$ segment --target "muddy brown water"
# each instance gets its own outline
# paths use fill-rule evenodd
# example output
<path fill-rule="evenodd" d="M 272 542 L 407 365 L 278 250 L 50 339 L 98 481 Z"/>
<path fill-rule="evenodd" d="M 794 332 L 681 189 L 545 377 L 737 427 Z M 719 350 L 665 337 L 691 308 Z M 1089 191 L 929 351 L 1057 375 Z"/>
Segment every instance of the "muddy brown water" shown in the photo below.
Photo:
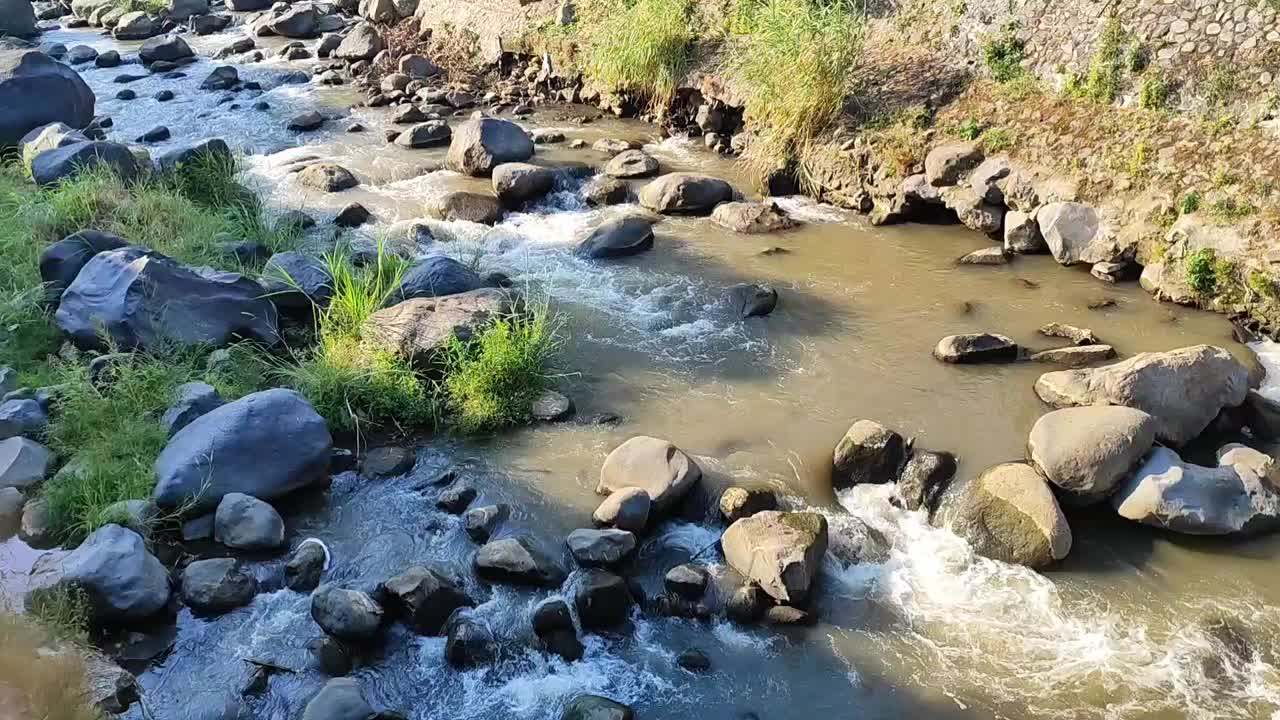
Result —
<path fill-rule="evenodd" d="M 570 251 L 585 232 L 621 209 L 585 209 L 566 180 L 565 191 L 493 228 L 434 223 L 438 243 L 423 248 L 507 273 L 526 289 L 547 297 L 564 320 L 565 344 L 556 368 L 558 386 L 576 401 L 580 417 L 608 411 L 624 418 L 619 426 L 564 424 L 519 430 L 483 442 L 421 437 L 421 461 L 411 477 L 368 483 L 348 474 L 289 513 L 291 543 L 318 536 L 333 549 L 332 580 L 367 586 L 415 561 L 451 567 L 485 601 L 478 611 L 511 648 L 496 666 L 460 673 L 443 666 L 440 639 L 393 634 L 357 677 L 374 702 L 418 718 L 554 718 L 573 695 L 591 690 L 631 703 L 641 718 L 791 718 L 817 714 L 842 718 L 1280 718 L 1280 537 L 1232 541 L 1181 538 L 1121 522 L 1104 509 L 1070 514 L 1076 544 L 1067 562 L 1042 574 L 975 557 L 962 541 L 887 503 L 888 488 L 863 488 L 834 497 L 829 478 L 831 449 L 854 419 L 872 418 L 916 438 L 917 446 L 957 453 L 962 480 L 995 463 L 1023 457 L 1027 432 L 1045 408 L 1031 390 L 1044 365 L 946 366 L 929 355 L 938 338 L 960 332 L 995 330 L 1037 349 L 1058 344 L 1035 331 L 1050 320 L 1088 327 L 1123 355 L 1208 342 L 1245 354 L 1222 317 L 1156 304 L 1133 284 L 1112 287 L 1045 257 L 1020 257 L 1006 267 L 956 267 L 954 259 L 989 242 L 961 228 L 941 226 L 870 227 L 861 217 L 795 197 L 781 201 L 806 223 L 791 232 L 761 236 L 735 235 L 702 218 L 667 218 L 657 226 L 653 252 L 606 264 L 576 260 Z M 587 658 L 569 666 L 523 648 L 529 610 L 545 593 L 478 587 L 466 571 L 471 547 L 455 518 L 437 513 L 415 486 L 447 467 L 463 467 L 485 502 L 508 501 L 517 509 L 506 532 L 531 533 L 552 550 L 569 530 L 588 524 L 600 463 L 609 450 L 635 433 L 670 438 L 720 480 L 774 487 L 794 506 L 813 506 L 829 514 L 834 540 L 820 582 L 817 627 L 781 630 L 636 616 L 630 633 L 589 637 Z M 297 137 L 282 130 L 285 117 L 313 106 L 344 114 L 356 95 L 349 89 L 273 85 L 287 62 L 238 66 L 244 79 L 262 79 L 271 110 L 231 109 L 195 87 L 211 66 L 202 60 L 183 79 L 138 81 L 139 101 L 117 102 L 111 78 L 129 68 L 85 71 L 120 139 L 131 139 L 158 123 L 171 126 L 176 142 L 218 135 L 247 150 L 245 179 L 281 210 L 302 208 L 324 219 L 352 200 L 365 204 L 379 221 L 362 236 L 374 240 L 397 221 L 419 218 L 428 199 L 453 189 L 485 189 L 487 182 L 436 171 L 444 150 L 408 151 L 382 141 L 389 111 L 356 109 L 321 132 Z M 305 643 L 320 633 L 307 616 L 306 597 L 278 589 L 281 558 L 252 558 L 250 566 L 269 588 L 251 606 L 212 620 L 181 613 L 174 652 L 141 676 L 154 717 L 214 718 L 246 671 L 235 658 L 264 656 L 302 672 L 274 678 L 267 694 L 248 702 L 254 718 L 292 718 L 324 679 L 309 667 Z M 569 109 L 548 107 L 521 123 L 564 130 L 569 139 L 619 137 L 643 142 L 667 170 L 693 170 L 723 176 L 751 196 L 750 186 L 730 162 L 685 141 L 661 140 L 644 124 L 609 119 L 582 126 L 562 121 Z M 659 587 L 663 571 L 716 540 L 718 528 L 705 524 L 671 521 L 643 545 L 635 571 L 649 589 Z M 341 163 L 363 179 L 361 188 L 328 197 L 299 190 L 286 166 L 310 155 Z M 772 316 L 740 322 L 730 315 L 724 289 L 737 282 L 771 283 L 782 299 Z M 846 563 L 855 541 L 852 517 L 878 530 L 893 547 L 877 561 Z M 539 145 L 536 163 L 601 165 L 604 154 Z M 673 657 L 688 646 L 708 652 L 714 672 L 696 676 L 673 667 Z M 0 564 L 18 575 L 34 554 L 14 540 L 0 546 Z M 91 32 L 59 31 L 46 38 L 67 44 L 115 45 Z M 176 87 L 179 98 L 163 105 L 149 98 L 157 87 Z M 226 33 L 192 43 L 206 53 L 231 41 Z M 352 119 L 369 126 L 364 134 L 344 132 Z M 1115 300 L 1112 308 L 1089 310 L 1101 297 Z M 711 552 L 716 577 L 731 575 Z"/>

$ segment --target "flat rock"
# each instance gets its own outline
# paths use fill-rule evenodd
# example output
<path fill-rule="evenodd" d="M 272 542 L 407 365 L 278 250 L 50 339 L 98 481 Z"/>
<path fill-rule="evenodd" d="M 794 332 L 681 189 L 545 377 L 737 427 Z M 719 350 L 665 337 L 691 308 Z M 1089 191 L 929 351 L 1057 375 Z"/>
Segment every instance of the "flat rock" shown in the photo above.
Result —
<path fill-rule="evenodd" d="M 368 318 L 362 328 L 364 342 L 391 351 L 418 364 L 430 365 L 445 346 L 455 337 L 465 340 L 471 338 L 494 318 L 506 313 L 509 308 L 508 295 L 499 289 L 482 288 L 478 290 L 440 297 L 415 297 L 374 313 Z"/>
<path fill-rule="evenodd" d="M 585 567 L 603 567 L 619 563 L 634 550 L 637 544 L 635 535 L 629 531 L 614 529 L 578 529 L 568 535 L 566 542 L 572 555 L 579 564 Z"/>
<path fill-rule="evenodd" d="M 550 587 L 558 586 L 565 578 L 565 572 L 540 551 L 535 548 L 531 542 L 522 538 L 504 538 L 486 543 L 476 553 L 473 563 L 478 576 L 491 582 L 511 584 Z"/>
<path fill-rule="evenodd" d="M 654 242 L 653 221 L 641 216 L 629 215 L 605 222 L 590 233 L 575 249 L 575 254 L 581 257 L 593 259 L 607 259 L 625 257 L 638 254 L 652 249 Z"/>
<path fill-rule="evenodd" d="M 996 362 L 1009 362 L 1019 359 L 1019 347 L 1013 340 L 1005 336 L 991 333 L 977 333 L 948 336 L 939 341 L 933 352 L 935 358 L 943 362 L 961 364 Z"/>
<path fill-rule="evenodd" d="M 1029 358 L 1031 361 L 1060 365 L 1072 368 L 1084 367 L 1116 358 L 1116 350 L 1110 345 L 1088 345 L 1057 348 L 1032 353 Z"/>

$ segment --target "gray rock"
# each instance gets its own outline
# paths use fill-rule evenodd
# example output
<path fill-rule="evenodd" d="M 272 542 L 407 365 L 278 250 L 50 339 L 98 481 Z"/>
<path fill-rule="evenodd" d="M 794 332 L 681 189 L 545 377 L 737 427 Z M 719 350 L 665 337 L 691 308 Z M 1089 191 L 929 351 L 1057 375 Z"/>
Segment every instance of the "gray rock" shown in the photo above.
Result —
<path fill-rule="evenodd" d="M 1049 337 L 1057 337 L 1069 340 L 1074 344 L 1084 346 L 1102 344 L 1092 330 L 1059 323 L 1051 322 L 1040 327 L 1038 332 Z"/>
<path fill-rule="evenodd" d="M 496 196 L 485 193 L 462 191 L 454 191 L 434 199 L 427 204 L 426 209 L 428 215 L 437 219 L 453 222 L 460 221 L 488 225 L 494 225 L 502 218 L 503 211 L 500 201 Z"/>
<path fill-rule="evenodd" d="M 118 51 L 114 50 L 108 50 L 100 53 L 94 62 L 96 67 L 103 68 L 112 68 L 117 67 L 122 63 L 122 59 Z"/>
<path fill-rule="evenodd" d="M 187 21 L 197 16 L 205 15 L 209 13 L 209 0 L 170 0 L 167 14 L 169 18 L 179 21 Z"/>
<path fill-rule="evenodd" d="M 800 224 L 774 202 L 725 202 L 716 206 L 711 216 L 713 222 L 735 232 L 745 234 L 762 234 L 776 232 L 792 228 Z"/>
<path fill-rule="evenodd" d="M 626 441 L 611 452 L 602 465 L 597 494 L 607 494 L 626 488 L 640 488 L 646 491 L 652 503 L 651 512 L 663 513 L 669 510 L 702 479 L 702 470 L 692 458 L 668 441 L 646 436 L 636 436 Z"/>
<path fill-rule="evenodd" d="M 1003 239 L 1005 252 L 1012 254 L 1033 254 L 1045 252 L 1047 248 L 1035 215 L 1011 210 L 1004 215 L 1004 230 Z"/>
<path fill-rule="evenodd" d="M 498 528 L 506 519 L 509 515 L 510 511 L 508 506 L 504 504 L 495 505 L 469 509 L 463 515 L 464 529 L 473 542 L 482 544 L 487 543 Z"/>
<path fill-rule="evenodd" d="M 651 177 L 657 174 L 659 170 L 659 164 L 657 160 L 641 150 L 629 149 L 618 154 L 607 162 L 603 172 L 610 177 L 622 179 L 644 178 Z"/>
<path fill-rule="evenodd" d="M 566 542 L 573 557 L 582 567 L 605 567 L 617 564 L 627 557 L 637 546 L 635 535 L 629 531 L 614 529 L 578 529 L 568 535 Z"/>
<path fill-rule="evenodd" d="M 763 511 L 778 510 L 777 496 L 770 490 L 758 488 L 729 487 L 721 494 L 718 504 L 721 517 L 729 524 Z"/>
<path fill-rule="evenodd" d="M 0 403 L 0 437 L 6 440 L 23 437 L 38 437 L 43 433 L 48 423 L 48 416 L 40 403 L 32 399 L 11 399 Z M 23 460 L 20 467 L 16 468 L 15 478 L 30 473 L 33 465 L 27 461 L 38 458 L 29 446 L 21 446 L 11 443 L 12 457 L 13 461 Z"/>
<path fill-rule="evenodd" d="M 727 288 L 726 293 L 732 310 L 736 316 L 742 319 L 753 317 L 763 317 L 771 314 L 778 304 L 778 292 L 772 286 L 749 283 L 742 283 Z"/>
<path fill-rule="evenodd" d="M 191 542 L 199 540 L 209 540 L 213 538 L 215 513 L 209 513 L 183 522 L 180 532 L 181 539 L 186 542 Z"/>
<path fill-rule="evenodd" d="M 510 162 L 498 165 L 492 169 L 492 183 L 493 189 L 499 200 L 507 208 L 518 208 L 542 198 L 554 189 L 556 182 L 555 172 L 547 168 L 522 162 Z"/>
<path fill-rule="evenodd" d="M 232 549 L 251 551 L 272 550 L 284 545 L 284 522 L 278 512 L 266 502 L 242 493 L 228 493 L 220 500 L 215 514 L 214 529 L 214 539 Z"/>
<path fill-rule="evenodd" d="M 949 497 L 939 512 L 946 527 L 969 542 L 976 552 L 993 559 L 1034 568 L 1045 567 L 1066 557 L 1072 545 L 1071 530 L 1049 487 L 1032 466 L 1022 463 L 1007 463 L 988 469 L 953 498 Z"/>
<path fill-rule="evenodd" d="M 297 173 L 297 182 L 304 187 L 331 193 L 343 191 L 358 186 L 361 182 L 348 170 L 338 165 L 330 163 L 317 163 L 308 166 Z"/>
<path fill-rule="evenodd" d="M 1101 239 L 1101 222 L 1097 212 L 1089 206 L 1072 202 L 1055 202 L 1042 206 L 1038 211 L 1036 217 L 1045 242 L 1055 260 L 1064 265 L 1072 265 L 1083 262 L 1089 263 L 1114 260 L 1113 258 L 1098 256 L 1098 250 L 1092 246 Z"/>
<path fill-rule="evenodd" d="M 145 12 L 139 11 L 125 13 L 120 17 L 113 30 L 113 35 L 117 40 L 126 41 L 144 40 L 158 35 L 162 30 L 160 21 Z"/>
<path fill-rule="evenodd" d="M 388 611 L 420 635 L 441 635 L 447 621 L 456 609 L 475 606 L 475 602 L 453 582 L 436 571 L 420 566 L 415 566 L 386 581 L 383 586 Z"/>
<path fill-rule="evenodd" d="M 1097 405 L 1119 405 L 1144 411 L 1155 419 L 1157 439 L 1176 445 L 1187 443 L 1200 434 L 1224 408 L 1237 407 L 1244 402 L 1249 386 L 1248 371 L 1224 349 L 1206 345 L 1197 345 L 1167 352 L 1141 353 L 1120 362 L 1098 368 L 1059 371 L 1044 374 L 1036 382 L 1035 391 L 1042 400 L 1054 407 Z"/>
<path fill-rule="evenodd" d="M 347 643 L 327 635 L 308 642 L 308 650 L 323 673 L 331 677 L 341 677 L 349 674 L 353 668 L 352 652 Z"/>
<path fill-rule="evenodd" d="M 1054 364 L 1074 368 L 1083 367 L 1116 358 L 1116 353 L 1113 347 L 1108 345 L 1088 345 L 1049 349 L 1031 354 L 1030 361 Z"/>
<path fill-rule="evenodd" d="M 981 145 L 975 142 L 961 142 L 942 145 L 931 150 L 925 157 L 925 176 L 931 186 L 935 187 L 954 186 L 960 184 L 961 180 L 972 171 L 983 161 L 984 157 Z"/>
<path fill-rule="evenodd" d="M 302 714 L 302 720 L 374 720 L 379 716 L 365 699 L 359 686 L 354 680 L 347 678 L 333 678 L 308 702 Z M 247 0 L 236 0 L 241 3 Z"/>
<path fill-rule="evenodd" d="M 285 585 L 291 589 L 300 592 L 309 592 L 317 587 L 329 563 L 329 553 L 325 545 L 320 540 L 306 539 L 297 547 L 284 569 Z"/>
<path fill-rule="evenodd" d="M 761 618 L 772 602 L 766 593 L 758 585 L 748 584 L 736 589 L 726 603 L 726 614 L 733 621 L 744 624 L 754 623 Z"/>
<path fill-rule="evenodd" d="M 1009 362 L 1019 359 L 1019 347 L 1013 340 L 1002 335 L 986 333 L 947 336 L 939 341 L 933 352 L 935 358 L 943 362 L 963 364 L 994 362 Z"/>
<path fill-rule="evenodd" d="M 59 327 L 81 348 L 94 349 L 103 347 L 103 331 L 115 346 L 126 350 L 197 345 L 219 347 L 241 337 L 273 345 L 279 340 L 276 311 L 259 284 L 239 274 L 184 266 L 167 257 L 136 246 L 96 253 L 86 264 L 63 294 L 55 319 Z"/>
<path fill-rule="evenodd" d="M 375 27 L 368 23 L 360 23 L 346 36 L 332 52 L 332 57 L 349 61 L 371 60 L 385 48 L 385 42 Z"/>
<path fill-rule="evenodd" d="M 490 582 L 551 587 L 557 586 L 564 580 L 565 572 L 524 538 L 507 538 L 488 542 L 476 552 L 473 563 L 477 575 Z"/>
<path fill-rule="evenodd" d="M 331 584 L 326 584 L 319 587 L 311 596 L 311 616 L 326 634 L 342 640 L 357 642 L 366 642 L 375 638 L 380 630 L 384 615 L 384 609 L 367 594 L 359 591 L 341 588 Z"/>
<path fill-rule="evenodd" d="M 146 66 L 158 61 L 175 62 L 193 58 L 195 54 L 186 41 L 176 34 L 157 37 L 145 41 L 139 50 L 139 57 Z"/>
<path fill-rule="evenodd" d="M 532 139 L 521 127 L 512 122 L 491 118 L 480 118 L 466 121 L 454 132 L 446 160 L 446 166 L 454 171 L 473 176 L 489 176 L 498 165 L 505 163 L 523 162 L 532 157 L 534 150 Z"/>
<path fill-rule="evenodd" d="M 578 638 L 568 606 L 563 600 L 553 598 L 542 602 L 535 609 L 532 616 L 532 624 L 535 635 L 540 639 L 544 648 L 558 655 L 566 661 L 571 662 L 581 659 L 585 651 Z"/>
<path fill-rule="evenodd" d="M 410 54 L 400 57 L 397 66 L 400 72 L 414 79 L 426 79 L 439 75 L 442 71 L 432 60 L 422 55 Z"/>
<path fill-rule="evenodd" d="M 128 146 L 109 142 L 87 141 L 74 143 L 43 152 L 33 158 L 31 165 L 32 178 L 42 187 L 49 187 L 66 178 L 72 177 L 78 173 L 98 168 L 109 169 L 125 182 L 130 182 L 140 175 L 141 168 L 136 157 Z"/>
<path fill-rule="evenodd" d="M 0 442 L 0 489 L 11 488 L 24 489 L 42 481 L 47 477 L 50 466 L 54 458 L 52 452 L 39 443 L 24 437 L 10 437 Z"/>
<path fill-rule="evenodd" d="M 941 193 L 944 205 L 954 211 L 961 224 L 972 230 L 993 236 L 1001 230 L 1003 223 L 1004 207 L 985 202 L 968 187 L 945 188 Z"/>
<path fill-rule="evenodd" d="M 605 570 L 592 568 L 584 571 L 576 580 L 574 594 L 574 604 L 578 614 L 578 618 L 584 630 L 599 630 L 613 628 L 625 622 L 634 603 L 632 596 L 625 580 L 619 576 Z"/>
<path fill-rule="evenodd" d="M 631 202 L 632 196 L 630 186 L 624 181 L 616 179 L 599 177 L 589 182 L 582 187 L 581 194 L 587 205 L 595 207 L 611 206 Z"/>
<path fill-rule="evenodd" d="M 234 161 L 234 154 L 226 141 L 219 138 L 208 138 L 203 140 L 182 144 L 158 156 L 156 160 L 157 167 L 164 173 L 173 173 L 179 171 L 182 167 L 194 162 L 206 159 L 211 160 L 222 160 L 230 163 Z"/>
<path fill-rule="evenodd" d="M 858 484 L 896 482 L 909 451 L 909 443 L 898 433 L 871 420 L 859 420 L 852 424 L 835 448 L 833 454 L 833 485 L 838 491 Z"/>
<path fill-rule="evenodd" d="M 224 30 L 231 25 L 232 18 L 227 15 L 210 15 L 203 15 L 192 18 L 190 24 L 192 32 L 198 36 L 204 36 L 213 34 Z"/>
<path fill-rule="evenodd" d="M 236 560 L 229 557 L 194 561 L 184 569 L 181 579 L 181 593 L 184 603 L 195 611 L 203 613 L 222 613 L 249 604 L 258 592 L 258 581 L 243 569 Z"/>
<path fill-rule="evenodd" d="M 701 599 L 704 595 L 709 582 L 709 576 L 706 570 L 700 566 L 690 563 L 686 563 L 677 566 L 668 571 L 664 577 L 664 587 L 669 593 L 682 598 L 695 601 Z"/>
<path fill-rule="evenodd" d="M 29 37 L 34 37 L 39 34 L 36 24 L 36 15 L 29 0 L 0 0 L 0 36 L 7 36 L 20 38 Z"/>
<path fill-rule="evenodd" d="M 295 251 L 287 251 L 273 254 L 263 268 L 261 281 L 271 300 L 280 310 L 294 312 L 306 312 L 327 306 L 332 297 L 335 282 L 326 262 L 314 256 Z"/>
<path fill-rule="evenodd" d="M 360 462 L 361 472 L 364 476 L 376 478 L 402 475 L 412 470 L 416 463 L 416 454 L 413 449 L 400 446 L 385 446 L 372 449 L 363 454 Z"/>
<path fill-rule="evenodd" d="M 459 481 L 439 493 L 435 502 L 437 508 L 450 514 L 459 515 L 475 500 L 478 494 L 475 488 L 463 482 Z"/>
<path fill-rule="evenodd" d="M 307 111 L 292 117 L 287 123 L 285 127 L 289 130 L 297 132 L 308 132 L 317 130 L 324 125 L 326 121 L 325 117 L 317 111 Z"/>
<path fill-rule="evenodd" d="M 699 673 L 709 672 L 712 666 L 709 657 L 702 651 L 695 649 L 687 649 L 679 654 L 676 659 L 676 664 L 680 667 L 690 672 Z"/>
<path fill-rule="evenodd" d="M 82 544 L 69 554 L 44 565 L 38 563 L 32 577 L 33 592 L 63 587 L 77 587 L 85 592 L 94 620 L 105 623 L 123 623 L 147 619 L 160 611 L 167 603 L 170 596 L 169 578 L 163 566 L 147 549 L 141 536 L 135 532 L 117 525 L 105 525 L 89 535 Z"/>
<path fill-rule="evenodd" d="M 1064 492 L 1060 495 L 1070 504 L 1083 505 L 1095 503 L 1107 498 L 1118 484 L 1125 479 L 1151 448 L 1155 439 L 1155 421 L 1149 414 L 1132 408 L 1113 406 L 1091 406 L 1056 410 L 1041 417 L 1032 428 L 1028 442 L 1028 454 L 1031 461 L 1048 480 Z"/>
<path fill-rule="evenodd" d="M 22 515 L 26 499 L 21 491 L 13 487 L 0 488 L 0 540 L 6 540 L 16 534 L 21 526 Z"/>
<path fill-rule="evenodd" d="M 320 33 L 320 16 L 312 6 L 307 5 L 292 7 L 270 20 L 267 25 L 274 33 L 283 37 L 295 39 L 306 39 L 318 37 Z"/>
<path fill-rule="evenodd" d="M 412 149 L 419 149 L 443 145 L 450 142 L 453 133 L 446 122 L 434 120 L 416 124 L 406 129 L 397 136 L 395 144 Z"/>
<path fill-rule="evenodd" d="M 636 487 L 623 487 L 612 492 L 598 507 L 593 514 L 593 521 L 599 525 L 610 526 L 635 533 L 643 532 L 647 524 L 651 508 L 651 498 L 646 490 Z"/>
<path fill-rule="evenodd" d="M 273 4 L 271 0 L 224 0 L 228 10 L 239 12 L 252 12 L 265 10 Z"/>
<path fill-rule="evenodd" d="M 733 523 L 723 534 L 721 541 L 727 563 L 750 582 L 757 584 L 773 599 L 783 604 L 801 604 L 807 599 L 827 548 L 828 534 L 826 518 L 818 513 L 765 511 Z"/>
<path fill-rule="evenodd" d="M 496 654 L 496 644 L 492 634 L 486 625 L 465 610 L 460 610 L 452 615 L 446 623 L 445 659 L 451 665 L 458 668 L 471 668 L 491 662 Z"/>
<path fill-rule="evenodd" d="M 560 720 L 634 720 L 635 715 L 630 707 L 601 696 L 593 695 L 580 695 L 568 704 L 562 714 Z"/>
<path fill-rule="evenodd" d="M 301 395 L 291 390 L 273 389 L 248 395 L 199 417 L 176 434 L 161 453 L 155 464 L 157 479 L 154 500 L 162 509 L 174 509 L 191 504 L 190 512 L 207 511 L 217 507 L 224 496 L 230 493 L 241 493 L 260 499 L 273 499 L 326 479 L 332 447 L 332 439 L 324 421 Z"/>
<path fill-rule="evenodd" d="M 508 297 L 501 289 L 483 288 L 467 292 L 437 297 L 415 297 L 374 313 L 368 318 L 362 328 L 362 338 L 371 346 L 390 351 L 423 367 L 429 367 L 436 359 L 440 351 L 456 337 L 463 340 L 471 338 L 493 319 L 506 313 L 510 306 Z"/>
<path fill-rule="evenodd" d="M 956 263 L 963 265 L 1005 265 L 1009 263 L 1009 258 L 1002 246 L 983 248 L 969 253 L 959 258 Z"/>
<path fill-rule="evenodd" d="M 647 218 L 635 215 L 630 215 L 605 222 L 594 230 L 575 248 L 577 256 L 594 259 L 619 258 L 638 254 L 652 248 L 654 241 L 653 222 Z"/>
<path fill-rule="evenodd" d="M 690 173 L 671 173 L 654 179 L 640 191 L 639 198 L 641 204 L 652 211 L 667 214 L 673 213 L 703 215 L 710 214 L 718 204 L 732 200 L 734 193 L 733 188 L 726 182 L 718 178 Z"/>
<path fill-rule="evenodd" d="M 534 419 L 543 422 L 559 422 L 570 418 L 575 410 L 572 400 L 561 393 L 551 390 L 546 390 L 532 403 L 531 414 Z"/>
<path fill-rule="evenodd" d="M 436 255 L 425 258 L 406 272 L 402 278 L 397 295 L 398 299 L 428 298 L 444 296 L 453 296 L 478 290 L 483 284 L 481 279 L 475 271 L 454 259 L 441 255 Z"/>
<path fill-rule="evenodd" d="M 1002 181 L 1013 171 L 1006 157 L 997 157 L 984 159 L 973 171 L 969 177 L 969 188 L 985 203 L 998 206 L 1004 205 L 1005 201 L 1003 190 L 1000 186 Z"/>
<path fill-rule="evenodd" d="M 214 68 L 206 78 L 200 84 L 201 89 L 213 91 L 220 90 L 228 90 L 236 86 L 240 81 L 237 70 L 232 66 L 220 66 Z"/>
<path fill-rule="evenodd" d="M 20 539 L 31 547 L 37 549 L 49 549 L 58 546 L 59 532 L 45 499 L 35 498 L 24 505 L 18 534 Z"/>
<path fill-rule="evenodd" d="M 174 404 L 167 409 L 162 417 L 161 422 L 170 437 L 199 417 L 225 404 L 215 388 L 203 382 L 190 382 L 177 387 L 177 396 Z"/>
<path fill-rule="evenodd" d="M 957 463 L 953 454 L 918 450 L 913 452 L 901 471 L 896 488 L 897 494 L 903 505 L 909 511 L 925 510 L 930 514 L 936 510 L 942 495 L 950 485 L 957 469 Z"/>

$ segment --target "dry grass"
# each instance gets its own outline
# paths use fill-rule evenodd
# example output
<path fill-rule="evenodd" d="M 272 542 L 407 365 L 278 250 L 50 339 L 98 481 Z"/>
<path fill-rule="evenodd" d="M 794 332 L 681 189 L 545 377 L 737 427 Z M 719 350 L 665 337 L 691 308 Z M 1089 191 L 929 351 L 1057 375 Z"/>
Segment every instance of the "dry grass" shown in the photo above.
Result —
<path fill-rule="evenodd" d="M 0 678 L 0 707 L 14 711 L 14 717 L 36 720 L 102 720 L 105 716 L 86 701 L 89 696 L 83 662 L 77 653 L 67 650 L 52 652 L 46 647 L 48 638 L 45 632 L 22 617 L 7 610 L 0 610 Z"/>

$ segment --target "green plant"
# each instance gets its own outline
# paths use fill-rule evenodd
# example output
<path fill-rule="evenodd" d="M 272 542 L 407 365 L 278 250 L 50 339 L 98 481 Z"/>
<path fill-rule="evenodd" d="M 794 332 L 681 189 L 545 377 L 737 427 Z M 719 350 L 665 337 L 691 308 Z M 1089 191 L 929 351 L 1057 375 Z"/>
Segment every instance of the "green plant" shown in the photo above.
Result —
<path fill-rule="evenodd" d="M 56 585 L 28 594 L 25 604 L 27 613 L 39 623 L 49 636 L 55 639 L 84 646 L 89 644 L 90 634 L 89 620 L 91 608 L 87 594 L 79 587 L 66 585 Z"/>
<path fill-rule="evenodd" d="M 1197 191 L 1193 190 L 1183 195 L 1178 204 L 1178 208 L 1179 214 L 1184 215 L 1192 214 L 1198 211 L 1201 207 L 1201 196 Z"/>
<path fill-rule="evenodd" d="M 529 420 L 532 404 L 547 386 L 546 367 L 560 347 L 560 322 L 544 301 L 495 321 L 470 342 L 454 339 L 444 354 L 444 379 L 441 385 L 445 406 L 452 412 L 456 425 L 465 432 L 487 432 Z"/>
<path fill-rule="evenodd" d="M 1211 70 L 1203 81 L 1203 92 L 1207 103 L 1212 107 L 1224 107 L 1230 104 L 1240 88 L 1240 81 L 1236 70 L 1233 66 L 1225 65 L 1218 65 Z"/>
<path fill-rule="evenodd" d="M 1139 74 L 1146 70 L 1150 63 L 1150 53 L 1147 47 L 1143 44 L 1135 40 L 1127 49 L 1125 53 L 1124 65 L 1128 72 L 1135 74 Z"/>
<path fill-rule="evenodd" d="M 970 117 L 954 128 L 954 132 L 959 138 L 969 141 L 977 140 L 983 133 L 984 128 L 980 122 L 974 118 Z"/>
<path fill-rule="evenodd" d="M 746 114 L 758 134 L 743 158 L 761 177 L 797 158 L 808 141 L 840 117 L 863 41 L 863 16 L 852 0 L 833 0 L 821 3 L 804 0 L 762 0 L 751 17 L 750 33 L 735 38 L 729 73 L 746 92 Z"/>
<path fill-rule="evenodd" d="M 982 48 L 984 63 L 997 82 L 1006 83 L 1021 77 L 1025 72 L 1021 64 L 1025 58 L 1025 41 L 1018 37 L 1019 26 L 1015 23 L 1010 23 L 1003 28 L 1002 32 L 989 40 Z"/>
<path fill-rule="evenodd" d="M 1139 106 L 1144 109 L 1151 110 L 1164 110 L 1169 106 L 1170 88 L 1167 81 L 1160 75 L 1152 74 L 1143 79 L 1139 92 Z"/>
<path fill-rule="evenodd" d="M 206 151 L 197 153 L 192 159 L 177 165 L 170 177 L 174 187 L 179 193 L 201 207 L 216 209 L 236 208 L 240 207 L 258 209 L 258 199 L 236 180 L 237 162 L 234 157 L 220 153 Z"/>
<path fill-rule="evenodd" d="M 1222 222 L 1233 222 L 1251 216 L 1257 212 L 1257 208 L 1250 202 L 1232 197 L 1222 197 L 1211 202 L 1208 208 L 1209 213 L 1216 219 Z"/>
<path fill-rule="evenodd" d="M 1224 188 L 1236 184 L 1239 179 L 1229 166 L 1225 165 L 1218 165 L 1214 170 L 1212 177 L 1212 182 L 1215 188 Z"/>
<path fill-rule="evenodd" d="M 995 154 L 1008 151 L 1016 145 L 1017 141 L 1017 133 L 1011 129 L 1003 128 L 991 128 L 983 133 L 981 137 L 985 153 L 990 154 Z"/>
<path fill-rule="evenodd" d="M 1265 273 L 1260 271 L 1253 271 L 1249 276 L 1247 281 L 1250 289 L 1259 295 L 1273 301 L 1280 300 L 1280 288 L 1277 287 L 1276 281 Z"/>
<path fill-rule="evenodd" d="M 1217 277 L 1215 273 L 1216 255 L 1212 249 L 1199 249 L 1187 257 L 1185 261 L 1185 272 L 1187 284 L 1196 295 L 1207 298 L 1213 294 L 1217 286 Z"/>
<path fill-rule="evenodd" d="M 1083 77 L 1074 76 L 1068 80 L 1066 90 L 1068 94 L 1084 98 L 1095 102 L 1108 104 L 1114 102 L 1119 95 L 1125 72 L 1124 47 L 1127 37 L 1118 18 L 1110 17 L 1100 36 L 1088 69 Z"/>
<path fill-rule="evenodd" d="M 691 8 L 688 0 L 636 0 L 632 5 L 618 4 L 589 35 L 587 42 L 587 71 L 592 77 L 615 90 L 635 93 L 648 100 L 656 107 L 664 107 L 673 95 L 689 61 L 694 36 L 689 25 Z"/>
<path fill-rule="evenodd" d="M 1133 146 L 1126 170 L 1128 175 L 1135 180 L 1140 180 L 1146 178 L 1150 172 L 1151 152 L 1150 146 L 1146 140 L 1139 140 Z"/>

